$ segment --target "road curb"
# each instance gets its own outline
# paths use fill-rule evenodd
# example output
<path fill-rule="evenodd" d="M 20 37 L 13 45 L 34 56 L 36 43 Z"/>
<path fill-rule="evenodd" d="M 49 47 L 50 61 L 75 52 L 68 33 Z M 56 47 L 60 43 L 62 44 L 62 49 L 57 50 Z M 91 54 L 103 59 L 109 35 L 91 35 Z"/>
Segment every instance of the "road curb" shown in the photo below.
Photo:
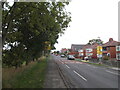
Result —
<path fill-rule="evenodd" d="M 120 71 L 120 68 L 108 67 L 108 68 L 116 71 Z"/>

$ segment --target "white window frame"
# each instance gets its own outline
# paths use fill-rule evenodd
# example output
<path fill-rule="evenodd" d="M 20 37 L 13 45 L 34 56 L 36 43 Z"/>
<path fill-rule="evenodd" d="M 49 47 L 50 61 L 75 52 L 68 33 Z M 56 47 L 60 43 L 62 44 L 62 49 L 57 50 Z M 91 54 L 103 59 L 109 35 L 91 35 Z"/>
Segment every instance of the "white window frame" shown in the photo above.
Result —
<path fill-rule="evenodd" d="M 83 53 L 79 53 L 79 56 L 83 56 L 84 54 Z"/>
<path fill-rule="evenodd" d="M 83 50 L 78 50 L 78 52 L 83 52 Z"/>
<path fill-rule="evenodd" d="M 91 52 L 94 51 L 90 48 L 87 48 L 86 51 L 87 52 Z"/>
<path fill-rule="evenodd" d="M 120 60 L 120 53 L 116 53 L 116 59 L 119 60 Z M 118 59 L 118 57 L 119 57 L 119 58 Z"/>
<path fill-rule="evenodd" d="M 86 53 L 86 56 L 92 56 L 94 54 L 92 53 Z"/>
<path fill-rule="evenodd" d="M 116 51 L 120 51 L 120 46 L 116 46 Z"/>

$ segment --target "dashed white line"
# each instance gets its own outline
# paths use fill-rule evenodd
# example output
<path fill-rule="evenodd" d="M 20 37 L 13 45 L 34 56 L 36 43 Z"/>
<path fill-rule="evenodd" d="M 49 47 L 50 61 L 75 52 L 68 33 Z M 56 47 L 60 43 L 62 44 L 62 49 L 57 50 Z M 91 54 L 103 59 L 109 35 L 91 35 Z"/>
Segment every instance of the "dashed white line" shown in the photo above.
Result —
<path fill-rule="evenodd" d="M 87 81 L 87 79 L 86 79 L 78 73 L 77 72 L 73 70 L 73 72 L 83 79 L 83 80 Z"/>
<path fill-rule="evenodd" d="M 67 68 L 71 68 L 67 65 L 66 66 Z"/>
<path fill-rule="evenodd" d="M 115 73 L 108 70 L 105 71 L 108 72 L 112 74 L 119 75 L 118 73 Z"/>

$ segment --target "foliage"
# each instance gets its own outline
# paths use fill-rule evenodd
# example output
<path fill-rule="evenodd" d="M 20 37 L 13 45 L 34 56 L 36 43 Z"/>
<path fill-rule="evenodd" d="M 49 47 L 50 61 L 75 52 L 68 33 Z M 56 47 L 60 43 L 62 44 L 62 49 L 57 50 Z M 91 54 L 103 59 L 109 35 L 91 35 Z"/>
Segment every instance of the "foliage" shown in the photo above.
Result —
<path fill-rule="evenodd" d="M 104 61 L 105 60 L 109 60 L 109 58 L 106 54 L 105 56 L 103 56 Z"/>
<path fill-rule="evenodd" d="M 57 40 L 59 37 L 60 32 L 62 34 L 68 26 L 68 25 L 71 20 L 70 13 L 66 12 L 65 7 L 65 5 L 68 5 L 68 3 L 56 2 L 14 2 L 15 3 L 11 6 L 10 7 L 8 3 L 4 3 L 3 7 L 2 22 L 3 20 L 2 27 L 3 33 L 2 31 L 3 36 L 2 41 L 3 41 L 3 45 L 4 49 L 6 44 L 8 46 L 11 48 L 8 50 L 3 50 L 3 63 L 7 64 L 5 65 L 17 66 L 15 67 L 20 66 L 25 60 L 27 64 L 28 63 L 32 60 L 38 59 L 43 53 L 43 51 L 46 51 L 46 46 L 50 46 L 45 44 L 48 44 L 44 42 L 48 41 L 52 49 L 55 49 L 54 44 L 57 43 Z"/>
<path fill-rule="evenodd" d="M 47 68 L 47 62 L 48 58 L 43 58 L 45 59 L 42 59 L 40 63 L 34 62 L 33 62 L 29 65 L 28 66 L 24 66 L 24 68 L 22 67 L 23 68 L 19 68 L 19 72 L 18 70 L 15 71 L 12 69 L 9 68 L 8 70 L 9 70 L 7 73 L 7 71 L 3 70 L 3 72 L 5 76 L 3 76 L 3 81 L 2 79 L 3 83 L 3 88 L 43 88 L 45 79 L 45 76 L 46 72 L 45 72 Z M 8 72 L 10 73 L 9 74 L 9 76 L 8 76 Z M 10 77 L 8 78 L 5 77 Z M 14 71 L 14 74 L 13 72 Z"/>
<path fill-rule="evenodd" d="M 103 44 L 103 41 L 100 39 L 93 39 L 89 40 L 90 41 L 86 44 L 92 45 L 96 43 L 99 44 Z"/>

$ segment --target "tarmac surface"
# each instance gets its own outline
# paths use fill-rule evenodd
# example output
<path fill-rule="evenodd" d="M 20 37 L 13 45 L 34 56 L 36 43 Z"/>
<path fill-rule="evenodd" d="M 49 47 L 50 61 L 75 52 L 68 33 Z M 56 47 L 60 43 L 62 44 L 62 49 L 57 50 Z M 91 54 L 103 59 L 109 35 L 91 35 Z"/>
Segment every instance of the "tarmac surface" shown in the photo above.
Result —
<path fill-rule="evenodd" d="M 102 88 L 100 89 L 106 88 L 108 90 L 107 88 L 109 88 L 109 90 L 116 90 L 118 89 L 114 89 L 119 87 L 118 79 L 120 76 L 117 70 L 113 70 L 109 68 L 106 68 L 102 66 L 96 66 L 88 64 L 83 62 L 72 60 L 67 60 L 66 58 L 62 58 L 59 56 L 52 55 L 48 63 L 48 68 L 45 83 L 45 88 L 84 88 L 88 90 L 92 90 L 88 88 L 98 88 L 96 89 Z"/>

